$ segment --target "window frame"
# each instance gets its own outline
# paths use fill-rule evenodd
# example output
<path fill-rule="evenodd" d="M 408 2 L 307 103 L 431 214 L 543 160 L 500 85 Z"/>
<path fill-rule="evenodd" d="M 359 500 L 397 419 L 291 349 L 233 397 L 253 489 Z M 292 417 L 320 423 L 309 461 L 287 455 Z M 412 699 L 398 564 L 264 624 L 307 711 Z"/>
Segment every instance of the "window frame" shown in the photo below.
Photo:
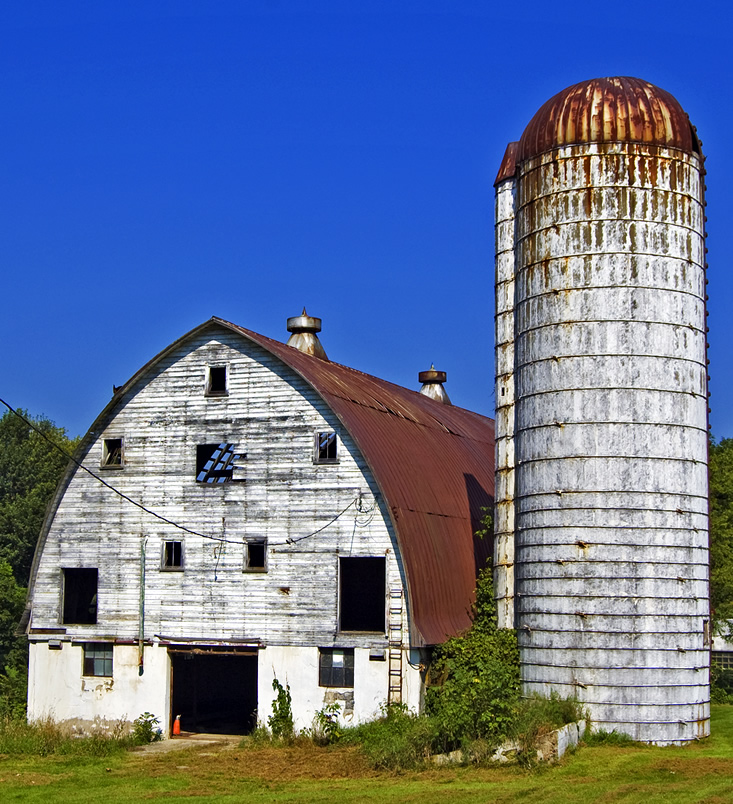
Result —
<path fill-rule="evenodd" d="M 214 363 L 207 366 L 206 370 L 205 397 L 218 398 L 229 396 L 229 365 L 225 363 Z M 224 370 L 224 386 L 223 390 L 212 390 L 212 370 Z"/>
<path fill-rule="evenodd" d="M 385 635 L 387 631 L 387 563 L 386 556 L 367 556 L 339 555 L 338 560 L 338 631 L 343 633 L 374 634 Z M 381 588 L 373 600 L 364 600 L 366 589 L 350 589 L 347 595 L 344 595 L 345 563 L 351 563 L 354 568 L 357 562 L 376 561 L 381 562 L 382 573 Z M 354 617 L 353 612 L 358 608 L 359 612 L 356 619 L 363 618 L 370 620 L 373 615 L 376 620 L 372 624 L 376 625 L 377 612 L 381 611 L 382 615 L 379 619 L 379 627 L 375 628 L 349 627 L 355 625 L 352 621 Z M 348 603 L 348 618 L 347 627 L 344 626 L 344 616 L 345 602 Z M 360 578 L 364 577 L 363 564 L 362 570 L 359 574 Z M 373 572 L 372 580 L 376 579 L 377 574 Z M 349 569 L 349 574 L 356 570 Z M 356 600 L 360 601 L 358 607 Z M 381 607 L 378 605 L 381 599 Z"/>
<path fill-rule="evenodd" d="M 313 463 L 317 465 L 333 465 L 339 463 L 339 440 L 337 432 L 330 429 L 326 431 L 318 431 L 314 433 L 314 444 Z M 328 442 L 322 448 L 321 440 L 324 435 L 329 438 Z M 328 457 L 328 453 L 331 451 L 331 444 L 333 447 L 333 457 Z"/>
<path fill-rule="evenodd" d="M 119 470 L 125 468 L 125 460 L 124 437 L 106 438 L 102 438 L 102 455 L 100 463 L 100 468 L 106 470 Z M 114 456 L 117 450 L 119 450 L 119 462 L 111 463 L 110 458 Z M 110 442 L 119 442 L 119 447 L 110 448 Z"/>
<path fill-rule="evenodd" d="M 337 647 L 325 648 L 319 648 L 319 660 L 318 664 L 319 672 L 318 682 L 320 687 L 350 689 L 354 689 L 354 675 L 355 653 L 354 648 L 341 648 Z M 334 678 L 334 668 L 333 659 L 339 653 L 343 659 L 342 667 L 337 669 L 342 673 L 342 683 L 335 683 Z"/>
<path fill-rule="evenodd" d="M 235 470 L 241 467 L 239 462 L 246 459 L 246 453 L 238 452 L 236 444 L 225 440 L 196 444 L 195 480 L 198 485 L 205 486 L 218 486 L 226 483 L 237 482 L 243 482 L 244 478 L 235 477 Z M 219 464 L 222 458 L 227 459 L 224 467 L 218 470 L 214 468 L 217 464 L 206 470 L 206 464 L 213 459 L 217 451 L 221 452 Z M 207 454 L 203 451 L 208 449 Z"/>
<path fill-rule="evenodd" d="M 114 644 L 110 642 L 84 642 L 82 645 L 82 676 L 89 678 L 113 678 L 114 662 Z M 97 653 L 104 654 L 100 656 L 92 655 Z M 101 668 L 101 672 L 97 671 Z M 101 666 L 96 663 L 101 663 Z"/>
<path fill-rule="evenodd" d="M 185 549 L 183 540 L 164 539 L 161 544 L 161 561 L 160 570 L 166 572 L 183 572 L 185 568 Z M 180 564 L 169 564 L 165 561 L 168 555 L 168 545 L 175 545 L 179 545 L 179 549 L 180 553 L 179 558 Z"/>
<path fill-rule="evenodd" d="M 266 538 L 252 538 L 245 541 L 245 551 L 243 571 L 249 573 L 266 573 L 268 569 L 267 545 L 268 543 Z M 250 547 L 254 545 L 262 547 L 263 555 L 263 562 L 262 566 L 254 566 L 250 564 Z"/>
<path fill-rule="evenodd" d="M 94 625 L 98 623 L 99 608 L 98 604 L 99 590 L 99 568 L 85 567 L 62 567 L 61 601 L 60 620 L 63 625 Z M 68 612 L 68 605 L 71 597 L 68 582 L 74 576 L 69 573 L 92 573 L 96 573 L 95 590 L 90 599 L 89 612 L 94 606 L 94 613 L 89 615 L 89 618 L 83 618 L 71 619 L 72 612 Z M 73 614 L 78 614 L 80 607 L 77 599 Z M 73 591 L 75 597 L 79 597 L 79 589 Z"/>

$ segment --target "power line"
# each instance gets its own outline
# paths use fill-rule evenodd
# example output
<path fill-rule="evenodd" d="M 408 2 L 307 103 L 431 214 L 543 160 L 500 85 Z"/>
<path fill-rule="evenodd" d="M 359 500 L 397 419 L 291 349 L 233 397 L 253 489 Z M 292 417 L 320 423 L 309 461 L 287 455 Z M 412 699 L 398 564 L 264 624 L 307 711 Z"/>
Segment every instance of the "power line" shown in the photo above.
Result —
<path fill-rule="evenodd" d="M 0 398 L 0 402 L 13 414 L 50 444 L 70 461 L 104 486 L 124 500 L 150 515 L 165 523 L 186 533 L 222 543 L 241 545 L 248 544 L 244 541 L 227 539 L 224 537 L 214 536 L 196 531 L 178 523 L 148 508 L 144 505 L 120 491 L 84 465 L 65 449 L 49 437 L 46 433 L 7 403 L 4 399 Z M 312 532 L 299 537 L 286 539 L 284 543 L 293 544 L 318 534 L 339 519 L 354 504 L 361 501 L 361 490 L 356 497 L 339 513 L 323 526 Z"/>

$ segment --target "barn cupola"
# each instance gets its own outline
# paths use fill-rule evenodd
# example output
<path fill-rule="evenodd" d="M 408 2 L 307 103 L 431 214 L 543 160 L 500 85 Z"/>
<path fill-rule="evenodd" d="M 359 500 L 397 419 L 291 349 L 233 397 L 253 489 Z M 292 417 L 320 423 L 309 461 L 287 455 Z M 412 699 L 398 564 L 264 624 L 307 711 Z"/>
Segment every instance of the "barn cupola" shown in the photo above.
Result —
<path fill-rule="evenodd" d="M 420 372 L 418 376 L 419 381 L 423 384 L 420 390 L 420 393 L 444 404 L 448 405 L 452 404 L 448 395 L 442 384 L 446 382 L 447 376 L 446 372 L 438 371 L 431 363 L 431 370 Z"/>
<path fill-rule="evenodd" d="M 321 331 L 321 318 L 308 316 L 304 306 L 301 316 L 292 317 L 287 320 L 287 329 L 291 334 L 286 344 L 303 352 L 327 361 L 327 356 L 319 339 L 317 333 Z"/>

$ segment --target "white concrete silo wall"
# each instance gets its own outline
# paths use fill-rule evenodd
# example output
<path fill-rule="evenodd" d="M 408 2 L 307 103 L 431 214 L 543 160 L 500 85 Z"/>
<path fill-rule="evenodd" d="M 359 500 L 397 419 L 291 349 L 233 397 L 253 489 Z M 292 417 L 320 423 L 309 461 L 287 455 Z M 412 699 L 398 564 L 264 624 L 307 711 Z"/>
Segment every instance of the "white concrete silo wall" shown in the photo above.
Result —
<path fill-rule="evenodd" d="M 514 271 L 514 182 L 512 178 L 497 186 L 495 210 L 496 215 L 495 242 L 496 257 L 495 270 L 496 303 L 495 316 L 495 350 L 496 374 L 495 397 L 496 401 L 495 444 L 494 551 L 493 559 L 495 596 L 497 601 L 498 624 L 500 628 L 514 628 L 514 529 L 515 525 L 514 506 L 514 421 L 515 417 L 514 392 L 514 298 L 515 294 Z"/>
<path fill-rule="evenodd" d="M 587 704 L 596 727 L 623 730 L 637 739 L 662 743 L 688 740 L 709 733 L 708 649 L 703 643 L 704 620 L 708 619 L 707 424 L 703 187 L 698 157 L 677 150 L 633 144 L 590 145 L 565 147 L 523 162 L 516 184 L 515 367 L 516 416 L 515 421 L 516 612 L 525 691 L 572 693 Z"/>

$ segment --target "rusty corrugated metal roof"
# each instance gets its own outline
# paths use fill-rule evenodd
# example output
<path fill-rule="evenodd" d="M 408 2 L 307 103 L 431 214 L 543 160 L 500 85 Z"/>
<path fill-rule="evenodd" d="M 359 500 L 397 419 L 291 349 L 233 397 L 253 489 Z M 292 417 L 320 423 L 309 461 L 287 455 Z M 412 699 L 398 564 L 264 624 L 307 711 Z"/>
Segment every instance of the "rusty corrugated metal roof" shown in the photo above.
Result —
<path fill-rule="evenodd" d="M 510 142 L 507 146 L 504 156 L 494 183 L 496 185 L 505 180 L 514 176 L 516 172 L 517 162 L 517 158 L 520 142 Z"/>
<path fill-rule="evenodd" d="M 445 405 L 421 394 L 336 363 L 322 361 L 283 344 L 215 317 L 212 321 L 240 333 L 276 356 L 308 382 L 331 408 L 354 439 L 369 466 L 390 511 L 405 567 L 414 637 L 426 644 L 437 644 L 470 625 L 470 609 L 477 571 L 484 566 L 492 546 L 473 537 L 482 514 L 481 509 L 494 503 L 494 421 L 465 409 Z"/>
<path fill-rule="evenodd" d="M 520 140 L 517 160 L 522 161 L 559 146 L 592 142 L 635 142 L 679 148 L 687 152 L 700 152 L 699 142 L 687 116 L 679 103 L 670 93 L 643 80 L 631 77 L 609 77 L 584 81 L 564 89 L 546 102 L 538 111 L 527 126 Z"/>

